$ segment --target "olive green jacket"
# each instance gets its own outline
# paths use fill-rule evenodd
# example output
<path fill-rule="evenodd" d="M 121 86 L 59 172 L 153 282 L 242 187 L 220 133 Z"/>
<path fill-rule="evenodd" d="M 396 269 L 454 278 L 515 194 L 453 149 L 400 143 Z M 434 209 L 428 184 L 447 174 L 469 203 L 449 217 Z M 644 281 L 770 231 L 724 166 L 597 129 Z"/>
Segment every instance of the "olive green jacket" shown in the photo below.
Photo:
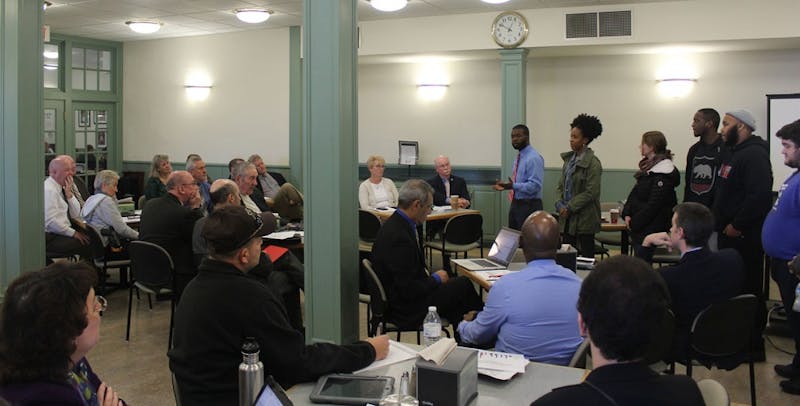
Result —
<path fill-rule="evenodd" d="M 572 198 L 566 203 L 569 210 L 568 221 L 563 218 L 559 219 L 561 232 L 569 235 L 586 234 L 594 234 L 600 231 L 600 221 L 601 217 L 600 202 L 602 167 L 600 160 L 596 157 L 592 149 L 587 147 L 583 157 L 577 162 L 572 177 Z M 563 199 L 565 184 L 564 176 L 569 162 L 574 155 L 573 151 L 561 153 L 563 161 L 562 172 L 557 189 L 559 199 Z"/>

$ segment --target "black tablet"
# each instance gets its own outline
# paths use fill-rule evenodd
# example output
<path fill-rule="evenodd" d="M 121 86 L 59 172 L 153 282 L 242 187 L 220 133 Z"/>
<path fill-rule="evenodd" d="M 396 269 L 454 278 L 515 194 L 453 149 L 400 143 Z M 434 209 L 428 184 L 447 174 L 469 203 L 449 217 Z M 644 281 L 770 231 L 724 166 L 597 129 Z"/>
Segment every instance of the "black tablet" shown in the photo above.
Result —
<path fill-rule="evenodd" d="M 263 386 L 253 406 L 293 406 L 293 402 L 288 397 L 281 386 L 275 381 L 271 375 L 265 377 Z"/>
<path fill-rule="evenodd" d="M 315 403 L 352 404 L 362 405 L 366 403 L 378 404 L 380 400 L 393 392 L 394 378 L 386 376 L 367 376 L 347 374 L 331 374 L 320 378 L 310 396 L 310 400 Z"/>

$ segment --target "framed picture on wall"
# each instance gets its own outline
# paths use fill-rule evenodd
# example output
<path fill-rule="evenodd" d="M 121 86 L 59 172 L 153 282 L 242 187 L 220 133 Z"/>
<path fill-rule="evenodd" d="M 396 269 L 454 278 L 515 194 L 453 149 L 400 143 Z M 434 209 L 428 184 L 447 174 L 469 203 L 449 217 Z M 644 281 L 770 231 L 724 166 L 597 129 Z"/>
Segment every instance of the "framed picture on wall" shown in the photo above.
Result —
<path fill-rule="evenodd" d="M 98 130 L 97 133 L 97 148 L 100 149 L 105 149 L 106 147 L 106 130 Z"/>
<path fill-rule="evenodd" d="M 80 110 L 79 119 L 79 126 L 82 127 L 89 127 L 91 123 L 91 112 L 88 110 Z"/>
<path fill-rule="evenodd" d="M 95 122 L 97 124 L 106 124 L 107 122 L 107 118 L 106 111 L 96 111 Z"/>

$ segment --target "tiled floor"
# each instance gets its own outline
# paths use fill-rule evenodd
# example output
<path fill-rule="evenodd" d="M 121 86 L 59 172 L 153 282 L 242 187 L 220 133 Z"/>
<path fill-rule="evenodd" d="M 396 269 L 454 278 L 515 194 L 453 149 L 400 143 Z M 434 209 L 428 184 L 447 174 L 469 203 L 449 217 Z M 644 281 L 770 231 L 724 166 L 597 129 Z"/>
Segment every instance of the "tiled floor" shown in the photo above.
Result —
<path fill-rule="evenodd" d="M 153 309 L 149 311 L 145 295 L 139 302 L 134 295 L 130 343 L 125 341 L 126 316 L 128 295 L 126 291 L 117 291 L 107 295 L 109 307 L 104 316 L 101 331 L 101 340 L 88 357 L 95 371 L 131 405 L 168 405 L 174 402 L 166 353 L 169 321 L 169 302 L 154 302 Z M 765 362 L 756 364 L 756 383 L 758 403 L 762 405 L 787 405 L 800 404 L 800 396 L 793 396 L 781 392 L 778 384 L 781 379 L 773 371 L 773 365 L 790 362 L 791 356 L 778 350 L 768 342 Z M 718 380 L 728 391 L 733 402 L 740 404 L 750 404 L 748 367 L 744 365 L 733 371 L 707 370 L 703 368 L 695 368 L 694 379 L 712 378 Z M 770 337 L 777 347 L 786 350 L 793 350 L 791 339 L 779 337 Z M 367 335 L 363 321 L 365 308 L 362 304 L 360 317 L 361 325 L 361 336 Z M 402 341 L 416 342 L 415 334 L 405 333 Z M 678 373 L 684 373 L 683 369 L 679 368 Z"/>

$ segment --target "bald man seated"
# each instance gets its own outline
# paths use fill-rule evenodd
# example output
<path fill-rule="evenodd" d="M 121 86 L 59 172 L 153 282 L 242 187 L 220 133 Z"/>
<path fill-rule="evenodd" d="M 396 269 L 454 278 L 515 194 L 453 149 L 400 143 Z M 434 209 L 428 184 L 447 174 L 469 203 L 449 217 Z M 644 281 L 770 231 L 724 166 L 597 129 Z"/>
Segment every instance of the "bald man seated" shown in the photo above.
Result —
<path fill-rule="evenodd" d="M 577 318 L 576 305 L 581 285 L 581 279 L 568 269 L 555 263 L 556 252 L 560 245 L 559 225 L 554 217 L 543 211 L 535 211 L 522 224 L 520 242 L 528 266 L 520 271 L 511 273 L 496 281 L 489 292 L 483 311 L 476 314 L 468 314 L 458 328 L 462 342 L 485 345 L 495 342 L 495 350 L 503 352 L 522 354 L 529 360 L 567 366 L 577 347 L 583 342 L 576 322 Z"/>
<path fill-rule="evenodd" d="M 163 196 L 149 200 L 143 210 L 141 217 L 139 238 L 143 241 L 157 244 L 166 250 L 171 256 L 175 269 L 175 284 L 179 296 L 185 286 L 198 273 L 194 262 L 192 248 L 192 235 L 194 223 L 203 216 L 202 204 L 203 200 L 199 192 L 199 186 L 190 173 L 186 171 L 175 171 L 169 175 L 166 185 L 167 193 Z"/>
<path fill-rule="evenodd" d="M 81 204 L 74 190 L 75 161 L 69 156 L 61 154 L 49 162 L 48 169 L 49 175 L 44 182 L 44 219 L 46 243 L 46 251 L 49 257 L 69 256 L 78 255 L 85 261 L 92 261 L 89 237 L 79 224 L 83 221 L 80 216 Z"/>

